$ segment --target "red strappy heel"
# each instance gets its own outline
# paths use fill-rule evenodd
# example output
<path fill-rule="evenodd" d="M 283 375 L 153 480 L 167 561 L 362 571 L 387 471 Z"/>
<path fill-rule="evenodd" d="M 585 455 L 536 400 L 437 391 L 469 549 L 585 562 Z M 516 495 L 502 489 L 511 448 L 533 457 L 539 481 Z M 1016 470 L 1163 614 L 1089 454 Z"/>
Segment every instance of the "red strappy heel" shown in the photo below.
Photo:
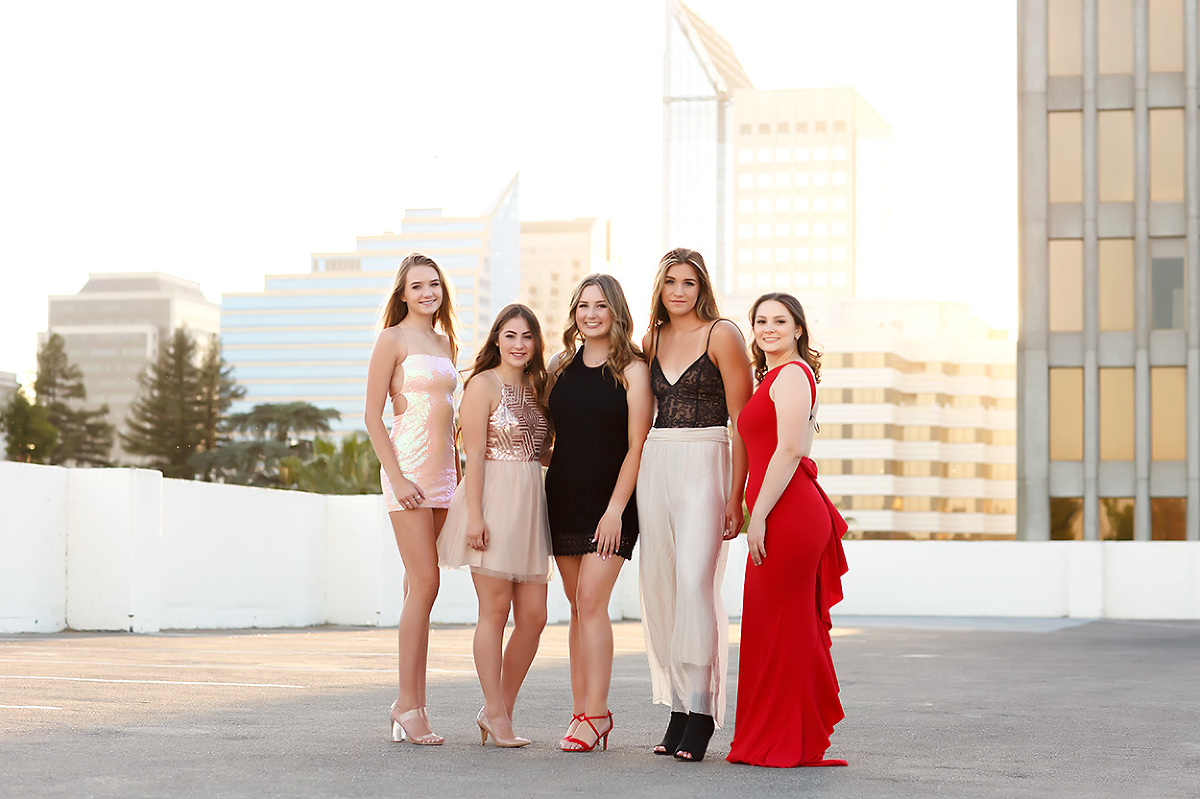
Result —
<path fill-rule="evenodd" d="M 590 752 L 603 742 L 603 748 L 606 752 L 608 737 L 614 726 L 612 714 L 610 711 L 603 715 L 593 716 L 582 715 L 581 721 L 589 726 L 597 737 L 590 745 L 583 741 L 573 736 L 565 738 L 563 742 L 562 751 L 573 752 Z M 593 722 L 593 720 L 602 720 L 607 718 L 608 726 L 602 733 Z M 573 744 L 569 749 L 565 744 Z"/>

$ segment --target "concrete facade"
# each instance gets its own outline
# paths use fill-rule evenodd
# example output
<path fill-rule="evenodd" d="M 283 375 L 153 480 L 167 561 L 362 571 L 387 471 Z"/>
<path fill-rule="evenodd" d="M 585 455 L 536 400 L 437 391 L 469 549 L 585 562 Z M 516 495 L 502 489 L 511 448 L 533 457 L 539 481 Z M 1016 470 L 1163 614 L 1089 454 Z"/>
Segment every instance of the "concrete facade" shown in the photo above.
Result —
<path fill-rule="evenodd" d="M 566 323 L 570 297 L 575 286 L 586 275 L 595 272 L 612 272 L 614 266 L 611 237 L 611 222 L 607 219 L 582 218 L 562 221 L 526 221 L 521 223 L 521 263 L 520 300 L 534 311 L 541 324 L 548 355 L 562 349 L 562 334 Z"/>
<path fill-rule="evenodd" d="M 1019 6 L 1020 295 L 1018 466 L 1018 537 L 1026 540 L 1130 538 L 1142 541 L 1167 538 L 1200 539 L 1200 103 L 1197 84 L 1200 71 L 1199 0 L 1099 2 L 1079 0 L 1022 0 Z"/>
<path fill-rule="evenodd" d="M 64 628 L 148 632 L 166 629 L 300 627 L 326 623 L 390 627 L 399 621 L 403 571 L 380 496 L 328 496 L 166 479 L 152 470 L 78 469 L 0 462 L 0 506 L 7 510 L 0 524 L 0 632 L 53 632 Z M 852 615 L 1004 616 L 1106 618 L 1200 619 L 1200 542 L 1056 542 L 850 541 L 844 543 L 850 568 L 838 613 Z M 469 572 L 441 571 L 441 589 L 431 618 L 438 623 L 474 623 L 477 604 Z M 740 616 L 746 558 L 745 538 L 731 541 L 721 593 L 732 618 Z M 640 619 L 636 558 L 622 570 L 608 608 L 611 618 Z M 569 606 L 556 580 L 549 592 L 548 619 L 560 623 L 569 617 Z"/>

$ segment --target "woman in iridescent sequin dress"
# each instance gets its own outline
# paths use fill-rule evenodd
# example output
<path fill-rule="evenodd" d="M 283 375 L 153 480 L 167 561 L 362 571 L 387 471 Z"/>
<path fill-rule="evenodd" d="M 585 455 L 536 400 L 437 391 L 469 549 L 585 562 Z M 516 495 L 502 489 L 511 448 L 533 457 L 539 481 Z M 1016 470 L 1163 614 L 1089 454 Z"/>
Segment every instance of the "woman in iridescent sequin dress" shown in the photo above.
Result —
<path fill-rule="evenodd" d="M 540 325 L 529 307 L 513 304 L 502 309 L 479 353 L 465 387 L 459 414 L 466 459 L 463 482 L 456 489 L 438 547 L 441 565 L 447 568 L 469 567 L 480 604 L 472 651 L 485 702 L 477 718 L 483 744 L 490 734 L 496 746 L 517 747 L 530 743 L 513 732 L 512 717 L 517 694 L 535 655 L 547 614 L 547 585 L 550 575 L 550 538 L 540 459 L 549 433 L 544 410 L 547 378 Z M 507 645 L 502 649 L 504 630 L 511 610 L 514 626 Z"/>
<path fill-rule="evenodd" d="M 381 464 L 381 486 L 405 573 L 405 597 L 398 630 L 399 666 L 399 691 L 390 713 L 391 740 L 438 746 L 444 739 L 431 731 L 426 709 L 426 673 L 430 613 L 440 585 L 436 544 L 458 479 L 458 461 L 454 438 L 454 412 L 452 396 L 458 380 L 455 365 L 457 350 L 452 306 L 442 271 L 432 259 L 418 252 L 404 258 L 382 314 L 382 328 L 371 355 L 367 380 L 365 423 L 373 446 Z M 389 434 L 382 417 L 389 396 L 392 402 L 393 426 Z"/>

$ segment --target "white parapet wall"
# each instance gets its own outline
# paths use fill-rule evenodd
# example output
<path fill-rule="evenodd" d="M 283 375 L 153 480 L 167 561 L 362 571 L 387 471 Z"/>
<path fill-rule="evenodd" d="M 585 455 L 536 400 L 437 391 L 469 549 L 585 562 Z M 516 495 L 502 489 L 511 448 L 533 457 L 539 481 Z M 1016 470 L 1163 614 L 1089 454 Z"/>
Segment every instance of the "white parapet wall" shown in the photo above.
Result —
<path fill-rule="evenodd" d="M 165 479 L 155 471 L 124 469 L 71 469 L 0 462 L 0 632 L 52 632 L 63 629 L 149 631 L 168 629 L 297 627 L 324 624 L 393 626 L 402 606 L 403 570 L 380 496 L 328 496 Z M 840 615 L 999 616 L 1150 619 L 1200 619 L 1200 542 L 958 542 L 845 541 L 850 572 L 844 579 L 845 599 L 835 610 Z M 469 573 L 443 570 L 433 622 L 473 623 L 477 606 Z M 721 594 L 731 617 L 739 616 L 747 558 L 744 537 L 730 542 Z M 610 604 L 612 618 L 640 619 L 636 559 L 623 569 Z M 549 619 L 561 623 L 570 615 L 558 578 L 549 587 Z"/>

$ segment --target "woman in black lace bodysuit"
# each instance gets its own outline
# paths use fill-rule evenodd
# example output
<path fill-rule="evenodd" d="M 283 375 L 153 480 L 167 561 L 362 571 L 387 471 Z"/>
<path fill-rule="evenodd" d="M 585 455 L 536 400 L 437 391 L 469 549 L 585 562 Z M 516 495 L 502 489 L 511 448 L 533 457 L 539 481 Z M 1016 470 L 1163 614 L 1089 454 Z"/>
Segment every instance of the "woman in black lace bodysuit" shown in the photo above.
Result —
<path fill-rule="evenodd" d="M 656 418 L 645 445 L 637 484 L 641 553 L 639 558 L 643 621 L 655 703 L 671 705 L 672 714 L 665 736 L 654 752 L 690 761 L 702 760 L 715 726 L 722 726 L 725 703 L 728 621 L 719 592 L 724 573 L 725 541 L 738 535 L 743 521 L 742 502 L 747 471 L 746 451 L 736 432 L 736 418 L 751 393 L 751 373 L 745 343 L 736 325 L 719 317 L 711 283 L 701 254 L 682 248 L 669 251 L 660 262 L 652 300 L 653 318 L 642 345 L 650 360 L 651 387 L 657 402 Z M 731 458 L 729 418 L 734 420 Z"/>

